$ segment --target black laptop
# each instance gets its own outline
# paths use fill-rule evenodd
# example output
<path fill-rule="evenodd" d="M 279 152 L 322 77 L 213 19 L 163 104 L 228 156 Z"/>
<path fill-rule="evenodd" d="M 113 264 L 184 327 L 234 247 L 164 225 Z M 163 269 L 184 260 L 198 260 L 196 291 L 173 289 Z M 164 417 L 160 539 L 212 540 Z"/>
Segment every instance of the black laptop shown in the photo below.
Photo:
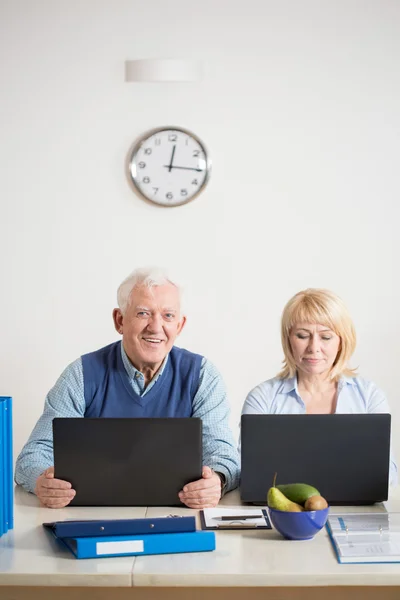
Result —
<path fill-rule="evenodd" d="M 71 482 L 76 494 L 70 505 L 111 506 L 181 506 L 178 494 L 185 484 L 200 479 L 202 475 L 202 420 L 197 418 L 54 418 L 53 426 L 55 477 Z"/>
<path fill-rule="evenodd" d="M 240 487 L 241 499 L 245 502 L 266 504 L 267 492 L 273 481 L 274 473 L 277 472 L 277 483 L 307 483 L 317 488 L 330 504 L 345 505 L 366 505 L 386 500 L 388 496 L 391 416 L 387 414 L 337 414 L 333 415 L 241 415 L 241 482 Z"/>

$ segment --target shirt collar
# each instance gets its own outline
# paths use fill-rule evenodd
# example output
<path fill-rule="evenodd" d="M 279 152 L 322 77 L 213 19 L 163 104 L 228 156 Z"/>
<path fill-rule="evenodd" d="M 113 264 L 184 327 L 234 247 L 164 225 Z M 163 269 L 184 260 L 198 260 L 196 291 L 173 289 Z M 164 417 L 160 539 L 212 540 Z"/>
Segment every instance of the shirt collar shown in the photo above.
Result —
<path fill-rule="evenodd" d="M 346 376 L 342 375 L 340 378 L 338 387 L 341 389 L 346 385 L 356 385 L 355 378 L 350 376 Z"/>
<path fill-rule="evenodd" d="M 122 341 L 121 342 L 121 354 L 123 363 L 126 371 L 130 379 L 137 379 L 137 375 L 142 373 L 136 369 L 130 360 L 124 348 Z M 165 368 L 168 360 L 168 353 L 164 359 L 162 364 L 155 377 L 154 380 L 157 381 L 159 377 L 163 374 Z"/>
<path fill-rule="evenodd" d="M 289 393 L 293 391 L 294 389 L 297 393 L 297 376 L 295 375 L 294 377 L 288 378 L 283 379 L 280 387 L 279 392 L 285 393 Z"/>
<path fill-rule="evenodd" d="M 283 379 L 280 387 L 279 392 L 285 393 L 289 393 L 295 390 L 298 394 L 297 379 L 296 375 L 290 378 Z M 355 381 L 353 377 L 346 376 L 342 375 L 339 380 L 338 385 L 339 389 L 341 389 L 347 384 L 351 385 L 355 385 Z"/>

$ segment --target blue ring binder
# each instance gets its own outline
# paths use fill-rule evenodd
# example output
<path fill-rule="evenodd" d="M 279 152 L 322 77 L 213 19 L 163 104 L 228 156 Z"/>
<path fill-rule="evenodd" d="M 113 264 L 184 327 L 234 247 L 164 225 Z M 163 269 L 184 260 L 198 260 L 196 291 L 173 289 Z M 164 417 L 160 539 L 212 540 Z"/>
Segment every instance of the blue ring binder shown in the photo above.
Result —
<path fill-rule="evenodd" d="M 0 536 L 7 532 L 9 529 L 13 529 L 13 470 L 12 447 L 12 397 L 0 397 Z"/>

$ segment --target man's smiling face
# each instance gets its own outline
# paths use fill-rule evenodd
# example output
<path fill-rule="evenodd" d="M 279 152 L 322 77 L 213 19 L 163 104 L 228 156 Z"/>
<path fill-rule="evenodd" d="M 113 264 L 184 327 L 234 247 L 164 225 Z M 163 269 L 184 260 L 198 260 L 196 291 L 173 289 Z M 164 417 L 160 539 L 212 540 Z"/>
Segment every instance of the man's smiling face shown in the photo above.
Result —
<path fill-rule="evenodd" d="M 177 337 L 185 324 L 186 318 L 181 315 L 179 289 L 171 283 L 163 285 L 149 287 L 144 285 L 134 287 L 130 296 L 130 301 L 123 315 L 119 309 L 115 309 L 117 314 L 114 318 L 119 325 L 117 329 L 123 336 L 123 342 L 124 348 L 133 365 L 139 370 L 149 367 L 156 371 L 162 363 L 165 357 L 170 351 Z"/>

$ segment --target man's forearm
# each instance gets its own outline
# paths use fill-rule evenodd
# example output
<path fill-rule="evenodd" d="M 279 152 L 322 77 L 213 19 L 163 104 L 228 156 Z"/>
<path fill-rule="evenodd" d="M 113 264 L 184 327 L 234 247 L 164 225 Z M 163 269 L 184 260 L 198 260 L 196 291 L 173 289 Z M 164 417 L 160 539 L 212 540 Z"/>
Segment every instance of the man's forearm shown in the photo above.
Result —
<path fill-rule="evenodd" d="M 15 482 L 24 487 L 27 491 L 34 492 L 37 478 L 49 467 L 54 465 L 52 422 L 54 418 L 67 417 L 83 417 L 85 410 L 84 387 L 81 358 L 68 366 L 48 394 L 46 398 L 44 411 L 35 426 L 28 441 L 22 450 L 16 462 L 15 477 Z"/>
<path fill-rule="evenodd" d="M 31 444 L 28 444 L 18 458 L 15 470 L 15 482 L 23 487 L 27 491 L 33 493 L 35 488 L 37 478 L 49 467 L 53 465 L 53 456 L 52 451 L 40 449 L 37 443 L 32 442 L 33 447 L 29 447 Z"/>
<path fill-rule="evenodd" d="M 239 456 L 235 448 L 232 448 L 232 453 L 227 454 L 225 449 L 219 453 L 218 450 L 214 452 L 212 456 L 207 457 L 206 453 L 203 459 L 203 463 L 205 466 L 209 466 L 215 471 L 224 475 L 226 483 L 224 493 L 232 490 L 238 487 L 240 478 Z"/>

